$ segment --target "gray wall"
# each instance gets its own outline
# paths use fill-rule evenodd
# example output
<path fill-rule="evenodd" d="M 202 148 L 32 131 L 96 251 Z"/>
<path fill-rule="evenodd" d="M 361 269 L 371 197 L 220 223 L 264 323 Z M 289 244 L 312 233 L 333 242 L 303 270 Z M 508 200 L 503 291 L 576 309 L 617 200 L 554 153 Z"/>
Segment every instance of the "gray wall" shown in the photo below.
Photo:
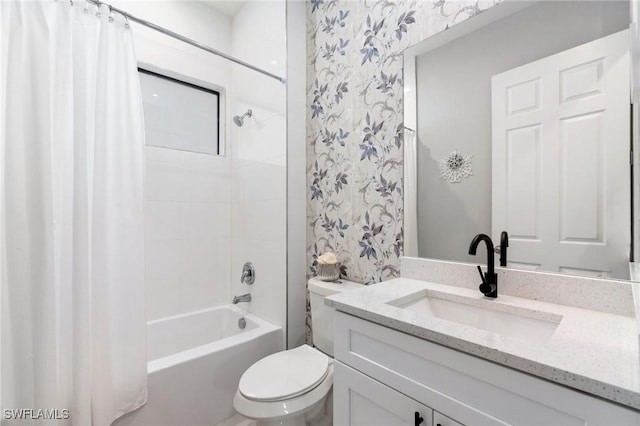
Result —
<path fill-rule="evenodd" d="M 543 1 L 516 14 L 418 57 L 416 65 L 418 130 L 417 167 L 419 257 L 476 262 L 476 258 L 467 254 L 469 243 L 476 233 L 491 233 L 491 76 L 516 67 L 628 28 L 630 20 L 628 1 L 601 1 L 570 2 Z M 473 175 L 459 183 L 448 183 L 439 178 L 439 161 L 454 150 L 473 155 Z M 485 257 L 484 252 L 479 256 L 483 264 Z"/>

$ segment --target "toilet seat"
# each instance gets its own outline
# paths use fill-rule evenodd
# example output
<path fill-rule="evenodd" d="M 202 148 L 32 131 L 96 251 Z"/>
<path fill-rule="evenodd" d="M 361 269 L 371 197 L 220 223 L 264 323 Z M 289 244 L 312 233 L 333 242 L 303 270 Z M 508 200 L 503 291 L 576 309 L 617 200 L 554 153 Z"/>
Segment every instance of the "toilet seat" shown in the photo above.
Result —
<path fill-rule="evenodd" d="M 286 400 L 278 401 L 254 401 L 244 397 L 237 389 L 233 403 L 234 407 L 238 413 L 245 417 L 260 421 L 290 418 L 301 415 L 314 409 L 318 404 L 322 404 L 327 398 L 331 398 L 330 394 L 333 384 L 333 363 L 330 363 L 326 377 L 320 384 L 306 393 Z"/>
<path fill-rule="evenodd" d="M 269 398 L 272 400 L 257 400 L 246 396 L 241 390 L 242 387 L 245 392 L 250 393 L 251 388 L 247 388 L 249 382 L 245 382 L 245 386 L 239 385 L 234 397 L 233 404 L 238 413 L 248 418 L 260 421 L 278 421 L 285 418 L 291 419 L 312 411 L 330 397 L 333 384 L 333 359 L 314 348 L 304 345 L 297 348 L 277 353 L 269 356 L 281 361 L 287 359 L 287 353 L 293 352 L 303 360 L 316 360 L 320 367 L 313 369 L 317 375 L 318 371 L 322 371 L 322 377 L 317 381 L 313 379 L 307 380 L 305 385 L 296 385 L 287 392 L 280 391 L 276 392 L 266 392 L 262 394 L 262 398 Z M 277 400 L 272 399 L 278 394 L 282 395 L 284 393 L 291 393 L 290 397 Z M 312 363 L 302 363 L 303 368 L 296 374 L 309 368 Z M 241 383 L 250 370 L 261 361 L 259 361 L 247 370 L 241 379 Z M 323 359 L 327 363 L 323 372 L 322 363 Z M 296 371 L 289 365 L 288 372 Z M 264 383 L 268 388 L 270 383 Z"/>
<path fill-rule="evenodd" d="M 315 388 L 324 381 L 328 374 L 329 358 L 319 351 L 307 345 L 303 345 L 297 348 L 276 353 L 262 359 L 246 370 L 240 380 L 238 390 L 241 395 L 251 401 L 264 402 L 271 402 L 287 400 L 307 393 Z"/>

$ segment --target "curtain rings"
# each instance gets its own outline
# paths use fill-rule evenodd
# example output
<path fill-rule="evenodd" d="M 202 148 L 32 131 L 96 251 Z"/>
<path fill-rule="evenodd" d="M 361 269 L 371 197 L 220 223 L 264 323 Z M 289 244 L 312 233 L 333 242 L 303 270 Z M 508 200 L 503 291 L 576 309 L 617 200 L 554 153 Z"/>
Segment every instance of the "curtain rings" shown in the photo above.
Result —
<path fill-rule="evenodd" d="M 88 8 L 88 3 L 89 2 L 85 1 L 82 3 L 84 4 L 83 8 L 83 12 L 86 13 L 88 13 L 89 9 Z M 74 0 L 68 0 L 69 3 L 71 7 L 75 6 Z"/>
<path fill-rule="evenodd" d="M 88 2 L 86 1 L 84 2 L 83 11 L 84 13 L 88 13 L 89 11 L 88 6 Z M 74 0 L 69 0 L 69 5 L 73 7 L 75 5 Z"/>
<path fill-rule="evenodd" d="M 102 16 L 101 7 L 104 4 L 108 9 L 109 14 L 108 19 L 111 23 L 115 22 L 115 16 L 116 12 L 115 12 L 110 4 L 103 3 L 99 0 L 90 0 L 97 5 L 95 16 L 99 18 Z M 124 19 L 124 27 L 127 29 L 131 28 L 128 17 L 129 16 L 123 15 Z M 89 1 L 84 1 L 83 11 L 85 14 L 89 12 Z M 69 4 L 73 7 L 75 5 L 74 0 L 68 0 Z"/>

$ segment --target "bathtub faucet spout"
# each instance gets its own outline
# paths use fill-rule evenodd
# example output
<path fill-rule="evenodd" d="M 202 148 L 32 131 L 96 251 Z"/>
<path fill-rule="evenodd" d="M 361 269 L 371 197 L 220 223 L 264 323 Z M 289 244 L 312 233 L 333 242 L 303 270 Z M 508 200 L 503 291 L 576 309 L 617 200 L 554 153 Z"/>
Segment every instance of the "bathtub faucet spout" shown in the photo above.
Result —
<path fill-rule="evenodd" d="M 236 304 L 240 302 L 250 302 L 251 300 L 251 294 L 248 293 L 243 295 L 238 296 L 234 296 L 232 304 Z"/>

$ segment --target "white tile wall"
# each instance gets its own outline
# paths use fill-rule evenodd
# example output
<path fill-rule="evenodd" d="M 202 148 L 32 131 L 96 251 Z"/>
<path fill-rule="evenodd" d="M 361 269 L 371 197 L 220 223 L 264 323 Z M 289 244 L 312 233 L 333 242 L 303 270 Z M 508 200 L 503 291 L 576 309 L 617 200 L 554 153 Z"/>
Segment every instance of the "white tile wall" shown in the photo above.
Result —
<path fill-rule="evenodd" d="M 147 318 L 149 320 L 160 318 L 176 314 L 180 312 L 180 291 L 181 273 L 180 269 L 181 261 L 181 254 L 180 247 L 174 242 L 177 240 L 151 241 L 147 239 L 145 252 L 146 256 Z"/>
<path fill-rule="evenodd" d="M 230 302 L 231 240 L 231 159 L 227 156 L 214 156 L 147 146 L 145 150 L 146 160 L 145 182 L 147 318 L 151 320 Z M 231 66 L 229 62 L 156 32 L 132 23 L 137 58 L 140 64 L 155 71 L 182 78 L 207 86 L 229 88 L 231 84 Z M 198 2 L 168 1 L 158 2 L 114 0 L 114 5 L 142 18 L 201 42 L 224 52 L 231 52 L 231 19 Z M 223 118 L 229 108 L 229 97 L 226 93 L 220 107 Z M 228 140 L 228 125 L 222 120 L 220 129 L 224 139 Z"/>
<path fill-rule="evenodd" d="M 286 271 L 286 226 L 287 222 L 286 201 L 286 86 L 278 81 L 241 67 L 233 66 L 233 114 L 241 114 L 249 108 L 253 110 L 253 117 L 247 120 L 241 129 L 232 124 L 230 150 L 233 161 L 232 228 L 233 237 L 232 280 L 232 292 L 237 295 L 251 291 L 252 302 L 241 306 L 278 326 L 286 327 L 287 280 Z M 232 21 L 232 51 L 235 56 L 281 76 L 286 76 L 286 52 L 285 43 L 286 27 L 284 2 L 265 1 L 261 2 L 247 2 Z M 252 261 L 256 268 L 256 282 L 252 287 L 238 282 L 244 261 Z M 258 33 L 261 37 L 246 37 Z"/>
<path fill-rule="evenodd" d="M 247 120 L 242 128 L 234 128 L 231 133 L 233 144 L 231 148 L 233 161 L 232 198 L 232 232 L 233 236 L 232 281 L 232 290 L 234 294 L 252 293 L 252 302 L 242 306 L 264 319 L 286 328 L 286 226 L 287 222 L 286 207 L 286 135 L 285 117 L 263 108 L 251 105 L 258 122 Z M 253 262 L 256 269 L 256 282 L 251 287 L 239 282 L 242 265 L 247 261 Z M 240 110 L 246 109 L 247 103 L 238 103 Z M 260 122 L 261 117 L 271 117 Z"/>
<path fill-rule="evenodd" d="M 147 241 L 177 240 L 180 236 L 181 214 L 180 204 L 172 201 L 155 201 L 147 200 L 145 204 L 145 213 L 146 235 Z"/>
<path fill-rule="evenodd" d="M 278 0 L 264 0 L 260 1 L 247 1 L 232 21 L 232 49 L 233 55 L 272 73 L 285 77 L 287 60 L 286 51 L 286 11 L 285 2 Z M 234 84 L 234 88 L 236 99 L 242 101 L 251 100 L 252 105 L 259 105 L 268 110 L 284 114 L 286 106 L 286 87 L 278 81 L 261 75 L 244 67 L 233 66 L 233 80 L 242 84 Z M 282 134 L 283 147 L 287 147 L 284 141 L 286 135 Z"/>
<path fill-rule="evenodd" d="M 231 19 L 197 1 L 168 0 L 162 1 L 112 0 L 111 4 L 139 17 L 193 39 L 226 53 L 231 51 Z M 134 23 L 131 23 L 134 38 L 136 57 L 140 63 L 152 66 L 156 69 L 187 76 L 203 82 L 228 87 L 231 67 L 229 61 L 185 44 L 180 41 Z"/>
<path fill-rule="evenodd" d="M 147 316 L 150 320 L 230 302 L 233 295 L 251 291 L 254 301 L 244 307 L 276 325 L 286 327 L 286 177 L 286 88 L 284 84 L 138 26 L 133 25 L 138 61 L 154 70 L 185 76 L 198 82 L 225 87 L 225 115 L 220 128 L 227 142 L 222 150 L 225 155 L 217 157 L 152 147 L 146 147 L 145 206 L 146 210 L 147 276 Z M 283 76 L 286 70 L 285 31 L 285 5 L 281 1 L 247 2 L 232 20 L 197 2 L 166 1 L 154 3 L 116 0 L 115 4 L 132 13 Z M 255 262 L 257 273 L 256 284 L 250 288 L 239 282 L 242 265 L 246 261 Z M 241 129 L 232 124 L 231 117 L 245 112 L 250 107 L 255 114 Z"/>
<path fill-rule="evenodd" d="M 231 229 L 231 160 L 228 158 L 146 146 L 145 208 L 146 220 L 147 280 L 147 318 L 151 320 L 213 306 L 230 303 Z"/>

